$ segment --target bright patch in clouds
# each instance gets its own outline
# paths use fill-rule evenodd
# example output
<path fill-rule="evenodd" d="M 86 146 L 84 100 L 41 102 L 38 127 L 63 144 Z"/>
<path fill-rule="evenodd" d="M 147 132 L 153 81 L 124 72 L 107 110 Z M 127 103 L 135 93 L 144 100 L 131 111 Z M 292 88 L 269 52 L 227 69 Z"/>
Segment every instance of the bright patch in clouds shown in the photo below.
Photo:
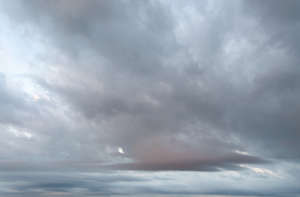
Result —
<path fill-rule="evenodd" d="M 267 176 L 271 176 L 279 178 L 282 178 L 282 176 L 281 176 L 277 173 L 276 173 L 271 170 L 264 168 L 253 167 L 248 165 L 242 165 L 244 164 L 240 165 L 241 167 L 246 168 L 256 173 L 257 174 Z"/>
<path fill-rule="evenodd" d="M 9 126 L 8 129 L 8 131 L 15 135 L 15 137 L 25 138 L 30 139 L 33 137 L 32 133 L 31 133 L 27 131 L 21 130 L 15 127 Z"/>
<path fill-rule="evenodd" d="M 118 147 L 118 152 L 121 154 L 125 154 L 125 153 L 122 147 Z"/>

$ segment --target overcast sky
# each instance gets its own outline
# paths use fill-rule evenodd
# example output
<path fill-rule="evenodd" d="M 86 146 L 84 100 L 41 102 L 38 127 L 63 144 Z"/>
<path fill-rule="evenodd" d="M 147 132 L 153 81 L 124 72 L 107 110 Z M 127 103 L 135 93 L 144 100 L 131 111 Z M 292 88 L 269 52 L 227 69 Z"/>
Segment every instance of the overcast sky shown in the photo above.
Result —
<path fill-rule="evenodd" d="M 268 196 L 275 197 L 300 197 L 300 24 L 300 1 L 290 0 L 145 0 L 0 0 L 0 196 L 13 197 L 84 197 L 119 196 L 148 197 L 152 196 L 167 197 L 189 196 L 194 197 Z"/>

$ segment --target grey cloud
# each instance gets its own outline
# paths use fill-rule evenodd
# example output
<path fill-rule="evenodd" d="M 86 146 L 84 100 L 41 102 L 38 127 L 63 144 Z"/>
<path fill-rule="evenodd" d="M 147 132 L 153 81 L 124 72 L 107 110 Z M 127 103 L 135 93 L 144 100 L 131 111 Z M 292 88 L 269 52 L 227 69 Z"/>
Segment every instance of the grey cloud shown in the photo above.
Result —
<path fill-rule="evenodd" d="M 43 2 L 34 0 L 29 2 L 21 1 L 11 1 L 1 8 L 11 22 L 24 29 L 34 29 L 46 45 L 46 51 L 34 63 L 42 66 L 45 71 L 42 75 L 31 75 L 31 80 L 48 94 L 49 102 L 26 103 L 18 90 L 15 96 L 5 85 L 5 79 L 0 76 L 0 108 L 4 110 L 0 114 L 0 121 L 8 123 L 19 129 L 29 129 L 36 137 L 29 141 L 11 136 L 14 145 L 6 146 L 15 148 L 5 158 L 25 160 L 26 155 L 21 147 L 26 147 L 27 158 L 41 162 L 40 166 L 20 161 L 9 167 L 11 160 L 0 165 L 1 170 L 34 169 L 42 171 L 65 169 L 72 167 L 74 171 L 95 171 L 109 167 L 118 170 L 173 171 L 234 171 L 241 172 L 240 164 L 271 165 L 278 161 L 299 162 L 299 109 L 300 84 L 298 33 L 299 26 L 298 1 L 231 1 L 226 3 L 210 1 L 197 2 L 161 1 L 77 1 L 58 0 Z M 55 190 L 56 182 L 42 184 L 33 184 L 29 187 L 41 187 Z M 71 190 L 75 186 L 71 182 L 61 186 Z M 117 153 L 117 147 L 123 147 L 125 154 Z"/>
<path fill-rule="evenodd" d="M 6 183 L 10 183 L 9 186 L 10 192 L 6 192 L 0 189 L 0 194 L 5 195 L 20 196 L 18 195 L 27 196 L 33 195 L 38 196 L 42 196 L 46 195 L 50 196 L 69 195 L 75 196 L 80 195 L 84 195 L 91 196 L 98 195 L 102 196 L 105 195 L 120 194 L 114 187 L 115 186 L 122 187 L 122 183 L 129 183 L 144 182 L 148 179 L 131 176 L 124 175 L 120 175 L 113 173 L 99 173 L 97 177 L 92 174 L 80 173 L 77 172 L 75 173 L 64 172 L 66 173 L 48 172 L 33 173 L 31 172 L 22 172 L 20 173 L 11 173 L 7 175 L 7 173 L 3 173 L 0 179 Z"/>
<path fill-rule="evenodd" d="M 285 118 L 290 116 L 297 117 L 298 111 L 294 108 L 293 112 L 283 103 L 292 102 L 297 103 L 297 72 L 292 65 L 298 62 L 297 58 L 290 59 L 288 53 L 286 56 L 288 67 L 285 71 L 279 68 L 279 64 L 274 69 L 271 51 L 275 45 L 269 45 L 257 61 L 253 61 L 246 56 L 247 66 L 265 64 L 263 71 L 258 68 L 252 72 L 254 80 L 250 82 L 245 81 L 235 72 L 226 70 L 226 64 L 221 62 L 226 58 L 223 50 L 227 39 L 242 32 L 247 24 L 242 24 L 242 30 L 235 28 L 248 17 L 244 16 L 239 20 L 235 17 L 240 14 L 243 5 L 250 5 L 249 10 L 262 16 L 260 20 L 272 20 L 277 12 L 280 19 L 283 14 L 283 20 L 289 20 L 287 9 L 293 2 L 289 2 L 282 8 L 277 1 L 273 3 L 267 2 L 260 9 L 253 9 L 259 6 L 254 2 L 245 2 L 238 4 L 221 5 L 223 11 L 217 10 L 214 14 L 200 8 L 209 4 L 198 5 L 199 13 L 195 13 L 194 17 L 206 16 L 207 22 L 195 29 L 200 34 L 187 34 L 188 37 L 183 37 L 180 45 L 174 33 L 178 24 L 171 18 L 177 16 L 159 2 L 122 2 L 122 6 L 114 1 L 100 3 L 94 0 L 86 4 L 79 0 L 74 6 L 67 1 L 54 1 L 47 4 L 43 4 L 37 1 L 33 1 L 23 6 L 23 15 L 29 16 L 32 25 L 40 28 L 43 33 L 50 38 L 63 54 L 70 58 L 62 69 L 62 76 L 69 73 L 73 82 L 63 79 L 62 83 L 71 84 L 64 87 L 58 85 L 51 81 L 51 91 L 64 98 L 66 102 L 95 122 L 104 130 L 109 130 L 108 141 L 115 145 L 119 144 L 130 150 L 134 144 L 145 136 L 151 136 L 163 133 L 182 133 L 188 127 L 192 127 L 197 122 L 205 125 L 203 129 L 198 129 L 199 135 L 209 135 L 214 130 L 219 130 L 218 136 L 240 135 L 246 139 L 250 137 L 256 142 L 256 135 L 262 137 L 264 143 L 271 149 L 283 135 L 292 142 L 283 154 L 289 153 L 291 157 L 298 157 L 293 140 L 297 135 L 298 123 L 289 117 L 286 124 L 276 125 L 276 123 L 285 122 Z M 189 69 L 192 62 L 202 72 L 192 78 L 190 73 L 180 69 L 186 65 Z M 167 63 L 172 58 L 177 59 L 178 55 L 184 58 L 196 59 L 185 61 L 182 65 L 177 63 Z M 84 50 L 92 51 L 94 62 L 85 62 Z M 266 34 L 267 43 L 263 41 L 253 44 L 264 47 L 270 43 L 269 39 L 272 35 Z M 96 81 L 83 86 L 80 81 L 90 78 Z M 225 25 L 225 17 L 235 20 L 231 24 Z M 281 31 L 279 26 L 266 27 L 266 29 Z M 80 75 L 84 68 L 90 69 L 97 72 L 84 72 Z M 272 141 L 271 132 L 276 132 L 277 137 Z M 78 55 L 68 54 L 72 50 L 78 51 Z M 236 85 L 232 78 L 236 78 L 240 84 Z M 241 37 L 247 40 L 251 43 L 251 37 Z M 289 95 L 282 93 L 286 90 L 291 90 Z M 234 7 L 234 14 L 229 11 L 230 7 Z M 276 100 L 272 107 L 270 99 Z M 103 128 L 103 122 L 110 128 Z M 292 44 L 287 40 L 281 40 L 288 44 Z M 204 51 L 209 51 L 209 55 L 205 55 Z M 202 42 L 192 42 L 198 39 Z M 102 64 L 102 57 L 106 60 Z M 288 134 L 283 134 L 284 129 Z M 38 10 L 36 13 L 30 10 Z"/>
<path fill-rule="evenodd" d="M 21 172 L 23 173 L 2 173 L 0 180 L 7 185 L 5 191 L 1 186 L 0 191 L 1 195 L 10 196 L 60 196 L 64 195 L 75 196 L 115 196 L 127 196 L 152 195 L 156 196 L 165 195 L 170 196 L 174 195 L 181 196 L 187 195 L 196 196 L 206 195 L 245 196 L 290 196 L 297 195 L 297 190 L 294 183 L 289 188 L 291 192 L 287 192 L 281 188 L 283 187 L 274 188 L 259 192 L 254 188 L 246 189 L 242 186 L 240 187 L 245 189 L 240 189 L 233 186 L 228 187 L 225 183 L 219 184 L 217 188 L 212 189 L 207 182 L 207 180 L 196 180 L 199 184 L 197 188 L 189 190 L 187 185 L 169 180 L 156 185 L 152 183 L 163 175 L 148 173 L 144 174 L 142 177 L 135 173 L 131 172 L 121 174 L 117 173 L 74 173 L 59 173 L 55 172 L 31 173 Z M 188 174 L 182 172 L 182 178 Z"/>
<path fill-rule="evenodd" d="M 299 20 L 299 14 L 297 10 L 298 9 L 300 5 L 298 1 L 292 0 L 288 0 L 284 2 L 278 0 L 276 1 L 269 0 L 262 2 L 255 0 L 253 1 L 245 1 L 246 5 L 250 5 L 248 12 L 249 11 L 250 13 L 250 9 L 253 12 L 259 13 L 259 19 L 268 22 L 272 22 L 270 23 L 264 23 L 266 24 L 279 23 L 283 25 L 284 25 L 285 22 L 287 25 L 295 23 Z"/>
<path fill-rule="evenodd" d="M 298 111 L 294 108 L 293 113 L 284 103 L 293 102 L 297 103 L 297 72 L 292 65 L 298 61 L 294 57 L 291 61 L 288 54 L 284 63 L 289 65 L 286 72 L 278 67 L 273 68 L 274 61 L 271 52 L 273 45 L 265 46 L 270 43 L 269 35 L 265 35 L 267 43 L 263 41 L 253 44 L 266 49 L 255 62 L 247 57 L 243 57 L 250 62 L 244 63 L 246 68 L 252 64 L 265 65 L 262 71 L 257 68 L 249 74 L 254 75 L 253 81 L 246 81 L 235 72 L 226 70 L 224 48 L 228 39 L 234 39 L 230 36 L 239 35 L 252 44 L 250 34 L 243 37 L 243 28 L 247 28 L 247 24 L 242 24 L 248 17 L 243 15 L 240 20 L 235 17 L 241 14 L 241 6 L 250 4 L 249 12 L 256 6 L 255 2 L 245 2 L 238 4 L 219 5 L 224 9 L 216 9 L 216 13 L 211 13 L 204 8 L 207 4 L 195 5 L 200 13 L 195 13 L 194 17 L 206 16 L 206 23 L 196 26 L 196 31 L 200 34 L 189 34 L 181 39 L 181 45 L 175 38 L 176 21 L 171 19 L 175 14 L 158 2 L 150 3 L 142 2 L 138 3 L 126 2 L 121 6 L 115 2 L 101 3 L 94 1 L 88 3 L 78 2 L 74 8 L 69 2 L 54 1 L 48 5 L 33 1 L 25 6 L 24 13 L 45 35 L 49 35 L 55 45 L 71 59 L 61 68 L 63 77 L 69 75 L 72 81 L 61 80 L 65 86 L 57 85 L 53 80 L 49 84 L 43 83 L 44 87 L 61 97 L 69 104 L 99 126 L 102 130 L 106 130 L 111 134 L 101 140 L 124 147 L 131 152 L 136 143 L 145 138 L 151 138 L 156 135 L 172 135 L 185 132 L 191 128 L 196 130 L 189 132 L 204 136 L 216 131 L 218 137 L 228 136 L 229 141 L 231 136 L 239 135 L 242 139 L 249 140 L 267 147 L 273 151 L 277 143 L 283 136 L 290 142 L 283 151 L 275 151 L 278 155 L 288 154 L 292 157 L 297 157 L 297 144 L 292 139 L 296 139 L 298 125 L 296 120 L 291 119 L 285 120 L 286 117 L 297 117 Z M 274 17 L 264 17 L 264 13 L 271 16 L 275 9 L 285 9 L 274 3 L 266 2 L 262 8 L 252 10 L 262 14 L 262 20 L 270 20 Z M 95 62 L 85 62 L 84 50 L 91 51 L 95 56 Z M 178 56 L 189 59 L 182 63 L 168 63 L 169 59 L 173 58 L 177 60 Z M 202 72 L 198 74 L 187 70 L 193 66 Z M 278 15 L 283 14 L 288 21 L 287 11 L 278 11 Z M 225 18 L 233 19 L 232 23 L 225 25 Z M 90 79 L 95 79 L 86 85 L 79 83 Z M 281 92 L 292 88 L 292 92 L 288 95 Z M 84 72 L 80 75 L 84 68 L 90 69 L 96 72 Z M 226 148 L 226 143 L 221 143 L 219 149 Z M 77 51 L 79 55 L 69 54 L 73 50 Z M 240 143 L 230 148 L 241 148 Z M 275 104 L 268 103 L 269 99 L 274 99 Z M 38 13 L 26 14 L 35 9 Z M 267 27 L 263 28 L 274 28 L 279 30 L 279 26 Z M 241 30 L 235 28 L 241 23 Z M 230 8 L 234 8 L 235 12 L 229 12 Z M 260 143 L 256 136 L 264 140 Z M 257 34 L 264 35 L 259 29 Z M 275 124 L 287 121 L 287 124 Z M 264 8 L 270 11 L 259 11 Z M 279 62 L 285 60 L 278 57 Z M 269 137 L 273 133 L 275 138 Z M 193 42 L 198 39 L 202 42 Z M 209 55 L 204 55 L 207 50 Z M 249 58 L 254 57 L 250 53 Z M 196 125 L 202 127 L 196 129 Z M 38 20 L 36 15 L 41 16 Z M 233 81 L 235 77 L 238 82 Z M 288 134 L 282 132 L 284 129 Z"/>
<path fill-rule="evenodd" d="M 17 94 L 9 89 L 9 87 L 7 87 L 6 78 L 4 74 L 0 73 L 0 108 L 2 113 L 0 115 L 0 123 L 5 124 L 11 124 L 22 125 L 24 120 L 25 121 L 30 119 L 30 114 L 36 112 L 36 110 L 29 105 L 31 104 L 27 103 L 24 99 L 19 98 Z"/>
<path fill-rule="evenodd" d="M 87 2 L 79 0 L 75 3 L 68 1 L 55 1 L 43 3 L 39 1 L 23 2 L 14 2 L 7 4 L 13 14 L 30 21 L 32 25 L 38 28 L 47 35 L 52 34 L 50 38 L 62 51 L 66 55 L 70 55 L 74 58 L 77 59 L 88 50 L 97 50 L 96 57 L 100 54 L 111 62 L 110 67 L 104 69 L 110 69 L 115 68 L 123 72 L 133 71 L 142 74 L 153 73 L 157 73 L 157 68 L 161 66 L 160 58 L 168 56 L 169 51 L 176 49 L 175 41 L 170 32 L 173 22 L 170 13 L 157 1 L 150 2 L 146 1 L 132 2 L 122 2 L 112 1 L 108 2 L 92 1 Z M 92 69 L 96 69 L 102 65 L 97 65 Z"/>
<path fill-rule="evenodd" d="M 197 156 L 196 154 L 192 160 L 192 158 L 183 160 L 179 157 L 173 158 L 174 160 L 168 161 L 161 157 L 161 162 L 153 161 L 145 161 L 130 163 L 118 164 L 107 167 L 112 169 L 131 170 L 154 171 L 209 171 L 214 172 L 212 171 L 231 170 L 240 170 L 244 169 L 238 165 L 241 164 L 262 164 L 267 162 L 257 157 L 244 155 L 234 154 L 229 154 L 223 156 L 219 158 L 213 158 L 201 159 L 197 160 Z"/>
<path fill-rule="evenodd" d="M 298 11 L 300 6 L 299 2 L 294 0 L 290 0 L 283 2 L 278 0 L 272 1 L 267 0 L 263 2 L 257 1 L 246 1 L 245 8 L 246 12 L 255 17 L 260 24 L 262 28 L 266 31 L 269 36 L 269 40 L 268 45 L 288 49 L 288 52 L 295 56 L 299 50 L 299 40 L 294 38 L 297 38 L 297 33 L 299 30 L 299 24 L 300 16 Z"/>

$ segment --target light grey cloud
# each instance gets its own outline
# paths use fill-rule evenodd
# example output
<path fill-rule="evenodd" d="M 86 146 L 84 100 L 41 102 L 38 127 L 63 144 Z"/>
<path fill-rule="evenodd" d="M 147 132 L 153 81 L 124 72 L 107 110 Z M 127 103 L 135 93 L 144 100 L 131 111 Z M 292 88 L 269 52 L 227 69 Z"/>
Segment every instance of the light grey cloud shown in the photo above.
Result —
<path fill-rule="evenodd" d="M 5 123 L 9 124 L 22 125 L 24 120 L 25 121 L 29 119 L 30 112 L 31 113 L 35 111 L 36 110 L 29 105 L 26 101 L 19 97 L 16 92 L 10 90 L 7 86 L 6 78 L 4 74 L 0 72 L 0 95 L 1 93 L 0 100 L 1 113 L 0 116 L 0 123 Z"/>

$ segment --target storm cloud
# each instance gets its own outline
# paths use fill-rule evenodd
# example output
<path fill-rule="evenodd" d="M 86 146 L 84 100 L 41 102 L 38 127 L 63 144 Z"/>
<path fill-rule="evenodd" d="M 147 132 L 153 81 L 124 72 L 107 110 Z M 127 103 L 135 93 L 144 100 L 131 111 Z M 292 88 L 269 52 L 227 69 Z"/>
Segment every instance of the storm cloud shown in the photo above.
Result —
<path fill-rule="evenodd" d="M 32 181 L 28 176 L 23 184 L 1 188 L 5 195 L 17 196 L 24 192 L 28 194 L 55 196 L 62 195 L 89 195 L 178 194 L 299 196 L 299 190 L 293 182 L 299 180 L 300 142 L 300 95 L 299 40 L 298 35 L 300 24 L 299 4 L 296 0 L 280 1 L 258 1 L 246 0 L 221 2 L 217 1 L 111 1 L 83 0 L 23 1 L 0 1 L 0 130 L 0 171 L 5 172 L 5 182 L 11 182 L 17 171 L 21 175 L 27 172 L 33 172 Z M 110 172 L 118 174 L 133 178 L 131 172 L 137 175 L 146 173 L 147 180 L 136 180 L 138 186 L 126 181 L 120 185 L 114 181 L 106 183 L 90 182 L 88 177 L 97 172 L 105 173 Z M 173 181 L 170 185 L 180 179 L 182 184 L 186 182 L 192 183 L 187 191 L 180 186 L 175 190 L 159 177 L 168 172 Z M 203 182 L 205 178 L 194 179 L 198 174 L 211 177 L 205 187 L 198 191 L 196 181 Z M 80 177 L 78 181 L 57 180 L 66 171 L 70 177 Z M 41 172 L 45 177 L 54 173 L 48 182 L 33 180 Z M 235 179 L 243 180 L 247 184 L 238 188 Z M 225 187 L 218 188 L 220 179 Z M 265 179 L 265 187 L 258 183 Z M 83 178 L 81 173 L 92 173 Z M 155 184 L 146 187 L 152 180 Z M 98 178 L 105 175 L 97 174 Z M 152 173 L 158 173 L 153 178 Z M 184 176 L 187 172 L 190 178 Z"/>

